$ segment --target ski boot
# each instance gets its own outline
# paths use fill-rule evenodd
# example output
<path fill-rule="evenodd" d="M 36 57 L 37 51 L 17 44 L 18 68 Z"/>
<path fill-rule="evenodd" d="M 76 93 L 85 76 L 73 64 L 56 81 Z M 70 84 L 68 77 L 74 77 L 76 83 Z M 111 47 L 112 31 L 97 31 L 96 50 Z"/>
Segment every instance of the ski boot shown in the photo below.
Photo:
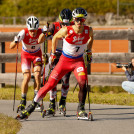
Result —
<path fill-rule="evenodd" d="M 61 114 L 65 116 L 66 116 L 66 109 L 65 105 L 61 105 L 59 106 L 60 114 Z"/>
<path fill-rule="evenodd" d="M 50 100 L 49 108 L 48 109 L 43 111 L 42 115 L 43 119 L 45 117 L 43 116 L 50 117 L 55 115 L 55 99 L 51 101 Z"/>
<path fill-rule="evenodd" d="M 80 120 L 78 119 L 85 120 L 89 120 L 87 113 L 85 111 L 84 105 L 86 104 L 80 103 L 79 103 L 77 111 L 77 119 Z"/>
<path fill-rule="evenodd" d="M 44 109 L 44 108 L 43 104 L 37 103 L 37 105 L 35 109 L 37 110 L 41 110 L 41 113 Z"/>
<path fill-rule="evenodd" d="M 25 120 L 29 118 L 27 117 L 31 115 L 30 114 L 34 111 L 37 104 L 38 103 L 33 103 L 29 105 L 26 109 L 27 110 L 23 110 L 20 114 L 21 115 L 17 115 L 16 119 L 19 120 Z"/>
<path fill-rule="evenodd" d="M 41 113 L 42 113 L 44 109 L 43 102 L 43 101 L 42 99 L 42 104 L 39 103 L 38 102 L 36 107 L 35 110 L 39 111 L 40 109 Z M 34 102 L 34 99 L 37 94 L 37 91 L 34 91 L 34 97 L 32 102 Z"/>
<path fill-rule="evenodd" d="M 64 115 L 65 117 L 66 115 L 66 100 L 65 102 L 66 99 L 67 98 L 62 96 L 60 100 L 59 105 L 60 114 Z"/>
<path fill-rule="evenodd" d="M 26 97 L 22 98 L 21 99 L 20 104 L 17 109 L 17 114 L 19 111 L 23 111 L 25 109 L 26 103 Z"/>

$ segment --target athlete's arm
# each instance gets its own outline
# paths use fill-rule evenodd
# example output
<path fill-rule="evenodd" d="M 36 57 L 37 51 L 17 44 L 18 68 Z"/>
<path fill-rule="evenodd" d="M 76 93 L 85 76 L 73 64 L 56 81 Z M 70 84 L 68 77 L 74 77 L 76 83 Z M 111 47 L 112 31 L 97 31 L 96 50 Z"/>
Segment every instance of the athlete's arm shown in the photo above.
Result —
<path fill-rule="evenodd" d="M 51 26 L 47 29 L 46 33 L 47 31 L 47 37 L 48 37 L 54 34 L 55 26 L 53 23 L 52 25 L 49 25 Z M 44 42 L 46 38 L 45 37 L 45 32 L 43 31 L 44 32 L 40 34 L 38 41 L 39 44 Z"/>
<path fill-rule="evenodd" d="M 93 37 L 93 31 L 92 27 L 89 27 L 89 35 L 90 39 L 88 41 L 87 50 L 91 50 L 92 49 L 93 41 L 94 40 Z"/>
<path fill-rule="evenodd" d="M 15 48 L 18 43 L 19 42 L 16 42 L 15 40 L 11 42 L 10 45 L 10 49 L 11 49 Z"/>
<path fill-rule="evenodd" d="M 43 33 L 41 33 L 39 37 L 38 42 L 40 44 L 44 42 L 45 40 L 45 34 Z"/>
<path fill-rule="evenodd" d="M 16 47 L 16 45 L 18 45 L 20 41 L 24 39 L 25 33 L 25 31 L 23 30 L 21 30 L 18 35 L 14 37 L 14 39 L 10 44 L 10 49 L 12 49 Z"/>
<path fill-rule="evenodd" d="M 65 38 L 67 34 L 67 27 L 65 27 L 61 28 L 53 37 L 52 42 L 52 53 L 55 53 L 56 49 L 56 47 L 58 39 L 63 38 Z"/>

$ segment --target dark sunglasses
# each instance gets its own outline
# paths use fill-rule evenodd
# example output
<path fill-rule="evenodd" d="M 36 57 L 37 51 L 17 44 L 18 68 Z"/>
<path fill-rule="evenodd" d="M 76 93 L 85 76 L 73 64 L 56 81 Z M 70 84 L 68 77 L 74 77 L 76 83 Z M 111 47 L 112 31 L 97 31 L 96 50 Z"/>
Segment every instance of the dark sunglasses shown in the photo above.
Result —
<path fill-rule="evenodd" d="M 71 23 L 66 23 L 62 22 L 61 24 L 64 26 L 69 26 L 70 24 Z"/>
<path fill-rule="evenodd" d="M 85 19 L 83 18 L 75 18 L 75 21 L 77 22 L 81 21 L 79 22 L 85 22 Z"/>

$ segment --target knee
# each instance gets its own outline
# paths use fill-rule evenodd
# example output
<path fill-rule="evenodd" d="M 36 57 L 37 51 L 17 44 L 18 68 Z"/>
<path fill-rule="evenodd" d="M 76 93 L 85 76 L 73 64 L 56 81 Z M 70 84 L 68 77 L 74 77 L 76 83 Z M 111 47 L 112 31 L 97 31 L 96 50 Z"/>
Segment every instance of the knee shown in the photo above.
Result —
<path fill-rule="evenodd" d="M 29 82 L 31 77 L 31 74 L 29 73 L 24 73 L 24 81 L 25 81 Z"/>
<path fill-rule="evenodd" d="M 40 77 L 40 72 L 36 72 L 34 73 L 35 79 L 39 79 Z"/>
<path fill-rule="evenodd" d="M 83 89 L 84 88 L 86 84 L 86 80 L 82 80 L 78 82 L 81 90 L 81 87 Z"/>

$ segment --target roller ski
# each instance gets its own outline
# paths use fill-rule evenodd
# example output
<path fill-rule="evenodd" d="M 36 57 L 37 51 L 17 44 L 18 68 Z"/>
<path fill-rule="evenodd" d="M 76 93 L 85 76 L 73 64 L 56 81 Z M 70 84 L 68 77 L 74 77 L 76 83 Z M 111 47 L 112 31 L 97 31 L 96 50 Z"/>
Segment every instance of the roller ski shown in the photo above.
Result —
<path fill-rule="evenodd" d="M 20 115 L 17 115 L 15 119 L 20 120 L 24 120 L 28 119 L 29 113 L 25 112 L 27 111 L 22 111 Z"/>
<path fill-rule="evenodd" d="M 60 111 L 59 114 L 66 116 L 66 109 L 65 105 L 60 105 L 59 108 Z"/>
<path fill-rule="evenodd" d="M 34 111 L 37 104 L 38 103 L 32 103 L 34 104 L 30 104 L 26 109 L 27 110 L 23 110 L 19 115 L 17 115 L 15 119 L 20 120 L 24 120 L 28 119 L 28 118 L 33 111 Z"/>
<path fill-rule="evenodd" d="M 66 97 L 64 97 L 62 96 L 59 103 L 59 110 L 60 110 L 59 114 L 61 114 L 65 116 L 66 116 Z"/>
<path fill-rule="evenodd" d="M 43 110 L 42 114 L 42 118 L 44 118 L 46 115 L 46 117 L 50 117 L 55 116 L 55 109 L 51 108 L 50 108 L 46 110 Z"/>
<path fill-rule="evenodd" d="M 77 110 L 77 119 L 80 120 L 89 120 L 93 121 L 93 117 L 91 112 L 88 113 L 88 115 L 85 111 L 84 104 L 80 103 Z"/>
<path fill-rule="evenodd" d="M 88 114 L 84 111 L 79 111 L 81 112 L 77 112 L 77 119 L 80 120 L 89 120 L 93 121 L 93 116 L 91 112 L 88 113 Z"/>
<path fill-rule="evenodd" d="M 16 112 L 18 113 L 19 112 L 23 111 L 25 109 L 26 103 L 26 98 L 21 98 L 20 105 L 18 107 Z"/>
<path fill-rule="evenodd" d="M 55 100 L 51 100 L 53 101 L 50 101 L 49 108 L 47 110 L 43 110 L 42 115 L 43 119 L 46 115 L 46 117 L 50 117 L 55 116 Z"/>

